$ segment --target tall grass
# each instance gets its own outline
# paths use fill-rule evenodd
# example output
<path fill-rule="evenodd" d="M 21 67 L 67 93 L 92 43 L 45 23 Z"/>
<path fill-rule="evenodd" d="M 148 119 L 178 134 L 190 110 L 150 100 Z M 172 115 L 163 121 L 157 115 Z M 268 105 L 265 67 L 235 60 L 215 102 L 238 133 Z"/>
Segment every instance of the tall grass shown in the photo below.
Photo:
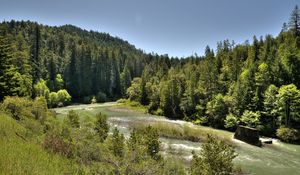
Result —
<path fill-rule="evenodd" d="M 4 175 L 15 174 L 28 174 L 32 175 L 37 174 L 76 174 L 78 169 L 76 166 L 76 164 L 65 158 L 59 155 L 51 154 L 46 151 L 39 145 L 35 143 L 26 135 L 27 130 L 23 127 L 16 121 L 5 114 L 0 114 L 0 174 L 6 174 Z"/>
<path fill-rule="evenodd" d="M 161 137 L 172 138 L 174 139 L 187 140 L 194 142 L 202 142 L 206 140 L 207 139 L 207 135 L 209 134 L 215 137 L 224 141 L 229 144 L 234 145 L 232 141 L 232 134 L 225 134 L 222 132 L 215 131 L 214 129 L 207 127 L 190 125 L 188 124 L 183 124 L 183 125 L 175 123 L 158 121 L 156 122 L 149 122 L 145 123 L 139 122 L 135 123 L 132 127 L 138 130 L 141 130 L 149 125 L 156 129 Z"/>

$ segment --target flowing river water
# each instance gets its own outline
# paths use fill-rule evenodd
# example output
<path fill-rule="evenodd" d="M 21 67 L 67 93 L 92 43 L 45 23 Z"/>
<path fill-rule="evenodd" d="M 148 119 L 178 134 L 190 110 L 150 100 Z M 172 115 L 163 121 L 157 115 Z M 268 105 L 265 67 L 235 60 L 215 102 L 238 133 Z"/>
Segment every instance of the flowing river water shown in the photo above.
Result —
<path fill-rule="evenodd" d="M 234 133 L 226 131 L 214 129 L 206 127 L 207 130 L 230 138 L 235 144 L 238 155 L 233 162 L 237 165 L 240 166 L 244 173 L 262 175 L 268 174 L 277 175 L 300 175 L 300 145 L 295 145 L 283 143 L 273 138 L 273 144 L 260 147 L 253 146 L 237 140 L 233 139 L 233 135 Z M 114 102 L 109 103 L 84 105 L 77 105 L 54 109 L 58 115 L 59 118 L 64 118 L 69 110 L 75 110 L 80 114 L 81 118 L 94 116 L 96 113 L 101 112 L 108 115 L 108 120 L 111 126 L 116 127 L 127 137 L 129 136 L 132 125 L 140 123 L 148 123 L 155 122 L 172 124 L 177 125 L 186 125 L 190 127 L 204 127 L 191 124 L 193 123 L 176 120 L 170 120 L 166 118 L 134 111 L 125 107 L 120 107 Z M 160 138 L 162 145 L 162 154 L 167 156 L 172 155 L 180 157 L 184 161 L 189 162 L 192 158 L 191 151 L 200 151 L 201 142 L 193 142 L 186 140 L 164 138 Z"/>

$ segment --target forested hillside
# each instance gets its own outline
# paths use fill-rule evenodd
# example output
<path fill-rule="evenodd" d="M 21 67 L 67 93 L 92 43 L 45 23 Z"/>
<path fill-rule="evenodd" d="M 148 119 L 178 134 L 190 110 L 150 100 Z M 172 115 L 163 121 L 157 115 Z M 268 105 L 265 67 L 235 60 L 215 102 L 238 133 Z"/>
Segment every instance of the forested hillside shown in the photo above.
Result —
<path fill-rule="evenodd" d="M 144 69 L 141 77 L 133 79 L 131 87 L 127 91 L 128 96 L 131 101 L 136 101 L 144 105 L 148 106 L 149 112 L 156 114 L 163 115 L 175 119 L 181 119 L 193 121 L 198 124 L 207 125 L 218 128 L 225 128 L 234 130 L 238 124 L 242 124 L 259 129 L 263 135 L 276 135 L 286 141 L 291 141 L 299 140 L 300 117 L 300 13 L 297 5 L 292 12 L 288 23 L 284 23 L 281 31 L 279 35 L 275 37 L 268 35 L 258 38 L 254 35 L 252 43 L 246 41 L 241 44 L 235 44 L 234 41 L 225 40 L 218 43 L 216 51 L 207 47 L 204 56 L 199 58 L 180 60 L 180 64 L 171 64 L 171 66 L 153 63 L 147 64 Z"/>
<path fill-rule="evenodd" d="M 218 43 L 215 51 L 207 46 L 204 56 L 193 56 L 186 58 L 170 58 L 166 55 L 147 54 L 119 38 L 112 37 L 108 34 L 85 30 L 69 25 L 58 27 L 53 27 L 27 21 L 13 21 L 1 23 L 0 48 L 0 91 L 0 101 L 6 96 L 26 96 L 34 98 L 40 96 L 45 96 L 49 107 L 66 105 L 71 102 L 101 102 L 125 97 L 147 106 L 150 113 L 164 115 L 170 118 L 189 120 L 196 123 L 221 128 L 233 129 L 240 123 L 248 126 L 258 128 L 264 135 L 273 135 L 277 132 L 277 136 L 286 141 L 299 141 L 300 114 L 300 13 L 297 5 L 292 12 L 289 22 L 284 25 L 279 35 L 275 37 L 268 35 L 258 38 L 254 36 L 252 42 L 247 41 L 239 44 L 226 40 Z"/>
<path fill-rule="evenodd" d="M 111 37 L 109 34 L 83 30 L 79 28 L 69 25 L 58 27 L 52 27 L 28 21 L 12 21 L 1 23 L 1 55 L 1 70 L 9 72 L 0 74 L 4 84 L 0 87 L 3 89 L 0 99 L 2 100 L 5 95 L 15 95 L 36 97 L 44 93 L 45 89 L 35 89 L 36 84 L 40 88 L 47 86 L 50 91 L 45 94 L 48 98 L 50 92 L 56 92 L 61 89 L 67 89 L 71 96 L 73 101 L 90 101 L 91 96 L 96 95 L 101 101 L 118 98 L 125 94 L 126 89 L 129 87 L 132 77 L 140 76 L 145 65 L 155 58 L 151 55 L 147 55 L 125 41 L 115 37 Z M 10 72 L 18 72 L 18 75 L 9 75 Z M 5 80 L 4 74 L 11 77 Z"/>

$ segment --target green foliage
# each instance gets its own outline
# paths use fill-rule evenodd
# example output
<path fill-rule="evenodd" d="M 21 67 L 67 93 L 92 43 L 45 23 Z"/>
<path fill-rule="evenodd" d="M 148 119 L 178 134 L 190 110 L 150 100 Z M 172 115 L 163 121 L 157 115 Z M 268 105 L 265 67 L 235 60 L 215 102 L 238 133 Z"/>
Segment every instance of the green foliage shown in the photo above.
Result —
<path fill-rule="evenodd" d="M 54 153 L 58 153 L 68 158 L 72 157 L 73 155 L 72 150 L 71 146 L 72 147 L 71 143 L 64 141 L 59 135 L 55 135 L 49 134 L 50 135 L 46 135 L 43 145 L 45 149 L 46 149 L 53 152 Z"/>
<path fill-rule="evenodd" d="M 46 84 L 46 83 L 47 82 L 42 79 L 40 80 L 34 85 L 35 95 L 35 96 L 39 97 L 40 96 L 45 97 L 47 100 L 49 97 L 50 91 Z"/>
<path fill-rule="evenodd" d="M 260 114 L 259 112 L 255 112 L 247 110 L 245 111 L 244 112 L 240 120 L 242 122 L 245 124 L 249 127 L 256 128 L 260 123 Z"/>
<path fill-rule="evenodd" d="M 96 98 L 97 102 L 101 103 L 102 102 L 106 102 L 107 101 L 107 97 L 105 93 L 101 92 L 98 92 Z"/>
<path fill-rule="evenodd" d="M 124 155 L 125 143 L 125 139 L 123 135 L 124 134 L 119 133 L 119 131 L 116 127 L 115 129 L 114 127 L 113 132 L 111 139 L 111 142 L 109 146 L 109 148 L 112 152 L 114 156 L 119 157 L 123 157 Z"/>
<path fill-rule="evenodd" d="M 127 65 L 124 68 L 123 72 L 120 75 L 121 91 L 122 95 L 125 95 L 126 94 L 126 90 L 130 87 L 132 79 L 131 81 L 131 74 L 129 69 Z"/>
<path fill-rule="evenodd" d="M 24 78 L 16 68 L 16 67 L 13 63 L 13 58 L 12 47 L 8 40 L 8 39 L 5 33 L 3 34 L 2 28 L 0 28 L 0 71 L 1 69 L 0 76 L 0 101 L 2 101 L 3 100 L 5 96 L 14 95 L 27 95 L 29 94 L 25 92 L 28 90 L 22 88 L 26 88 L 26 84 L 22 84 L 27 82 L 21 79 Z M 25 87 L 21 86 L 24 85 Z"/>
<path fill-rule="evenodd" d="M 99 136 L 100 140 L 100 142 L 103 142 L 107 137 L 108 136 L 109 126 L 107 122 L 107 116 L 105 114 L 99 113 L 96 115 L 95 130 Z"/>
<path fill-rule="evenodd" d="M 225 123 L 224 127 L 229 129 L 233 130 L 237 127 L 238 121 L 237 117 L 233 114 L 231 113 L 227 115 L 226 118 L 224 122 Z"/>
<path fill-rule="evenodd" d="M 161 156 L 159 154 L 160 144 L 158 132 L 156 129 L 150 126 L 149 126 L 144 130 L 145 144 L 147 145 L 147 149 L 148 153 L 153 159 L 157 160 L 161 158 Z"/>
<path fill-rule="evenodd" d="M 281 124 L 283 124 L 288 127 L 289 126 L 291 125 L 291 120 L 296 121 L 298 122 L 300 119 L 300 114 L 299 110 L 300 104 L 300 92 L 294 84 L 288 84 L 290 85 L 285 85 L 279 88 L 278 93 L 276 96 L 277 100 L 277 104 L 279 112 L 281 112 L 280 119 Z"/>
<path fill-rule="evenodd" d="M 288 128 L 282 127 L 278 129 L 277 128 L 276 135 L 279 139 L 280 139 L 285 142 L 292 143 L 298 141 L 300 138 L 300 134 L 298 130 L 292 128 Z"/>
<path fill-rule="evenodd" d="M 296 5 L 293 11 L 292 12 L 289 23 L 289 27 L 296 35 L 299 34 L 300 30 L 300 11 L 297 5 Z"/>
<path fill-rule="evenodd" d="M 64 83 L 64 81 L 61 74 L 57 74 L 55 80 L 55 84 L 54 82 L 55 86 L 55 90 L 58 91 L 62 89 L 63 89 Z"/>
<path fill-rule="evenodd" d="M 132 82 L 131 81 L 131 85 L 127 90 L 127 95 L 131 101 L 135 101 L 140 102 L 141 100 L 142 95 L 141 92 L 141 79 L 139 78 L 134 78 Z"/>
<path fill-rule="evenodd" d="M 57 154 L 53 154 L 44 150 L 42 146 L 31 140 L 31 137 L 27 134 L 28 130 L 22 126 L 23 125 L 7 115 L 0 113 L 0 139 L 0 164 L 1 174 L 30 174 L 34 175 L 43 174 L 75 174 L 79 173 L 79 167 L 73 161 L 68 159 L 63 156 Z M 33 137 L 33 140 L 37 139 Z"/>
<path fill-rule="evenodd" d="M 233 173 L 234 172 L 233 161 L 232 163 L 233 159 L 238 155 L 235 152 L 234 148 L 226 144 L 222 141 L 220 141 L 213 137 L 209 135 L 208 134 L 208 138 L 206 142 L 201 145 L 201 151 L 198 155 L 195 153 L 193 153 L 193 158 L 190 170 L 191 175 L 197 175 L 201 174 L 206 175 L 212 175 L 221 174 L 228 175 Z"/>
<path fill-rule="evenodd" d="M 68 90 L 62 89 L 57 92 L 58 100 L 58 104 L 56 105 L 60 106 L 69 104 L 71 101 L 71 97 L 67 91 Z"/>
<path fill-rule="evenodd" d="M 164 115 L 171 118 L 180 119 L 182 118 L 182 112 L 180 108 L 180 100 L 183 94 L 183 78 L 180 74 L 176 74 L 175 69 L 170 68 L 169 72 L 169 76 L 170 74 L 169 80 L 163 83 L 161 91 L 160 100 L 160 105 L 164 112 Z"/>
<path fill-rule="evenodd" d="M 93 97 L 94 96 L 85 96 L 84 98 L 83 96 L 83 101 L 81 101 L 85 104 L 91 104 Z"/>
<path fill-rule="evenodd" d="M 75 128 L 79 128 L 80 126 L 79 116 L 74 110 L 70 110 L 68 113 L 67 118 L 70 125 L 71 126 Z"/>
<path fill-rule="evenodd" d="M 215 96 L 212 101 L 208 102 L 207 105 L 206 109 L 207 109 L 206 113 L 208 116 L 208 118 L 210 125 L 217 127 L 223 127 L 224 125 L 224 121 L 228 112 L 228 108 L 224 100 L 224 97 L 221 95 L 223 94 L 219 94 Z"/>
<path fill-rule="evenodd" d="M 59 95 L 55 92 L 51 92 L 49 95 L 49 100 L 48 98 L 49 104 L 49 106 L 52 107 L 56 107 L 59 101 L 58 96 Z"/>
<path fill-rule="evenodd" d="M 240 121 L 240 115 L 245 123 L 251 126 L 260 128 L 263 134 L 274 135 L 277 128 L 283 126 L 297 129 L 300 123 L 299 103 L 300 68 L 299 10 L 296 6 L 291 15 L 289 25 L 276 37 L 268 35 L 258 40 L 255 35 L 251 44 L 247 41 L 241 44 L 236 44 L 227 40 L 218 43 L 215 53 L 208 45 L 203 56 L 196 55 L 180 59 L 172 58 L 167 55 L 147 54 L 119 38 L 114 38 L 107 34 L 84 30 L 70 25 L 55 27 L 46 26 L 28 21 L 17 21 L 4 22 L 0 23 L 0 102 L 5 96 L 12 95 L 45 98 L 49 107 L 57 107 L 76 102 L 91 103 L 95 95 L 97 103 L 126 97 L 138 108 L 144 105 L 148 112 L 166 116 L 173 119 L 182 119 L 219 128 L 225 128 L 234 129 L 235 123 Z"/>
<path fill-rule="evenodd" d="M 1 108 L 6 111 L 7 111 L 11 114 L 14 119 L 18 120 L 22 120 L 27 118 L 31 119 L 35 119 L 43 123 L 48 117 L 52 117 L 52 115 L 50 111 L 48 111 L 47 106 L 45 99 L 41 97 L 34 100 L 30 100 L 26 98 L 14 97 L 6 97 L 1 105 Z"/>
<path fill-rule="evenodd" d="M 277 103 L 277 99 L 276 96 L 278 92 L 278 88 L 274 85 L 270 85 L 267 89 L 264 94 L 264 99 L 263 103 L 264 105 L 264 109 L 262 113 L 262 121 L 266 123 L 270 123 L 268 124 L 271 125 L 271 129 L 274 130 L 278 124 L 278 109 L 276 103 Z"/>

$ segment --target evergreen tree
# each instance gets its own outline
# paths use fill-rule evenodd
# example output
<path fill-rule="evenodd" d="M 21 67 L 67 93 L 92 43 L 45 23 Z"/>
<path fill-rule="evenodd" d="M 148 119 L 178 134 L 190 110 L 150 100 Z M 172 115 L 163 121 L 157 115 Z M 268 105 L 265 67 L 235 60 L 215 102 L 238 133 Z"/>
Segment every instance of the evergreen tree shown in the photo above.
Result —
<path fill-rule="evenodd" d="M 41 45 L 41 35 L 40 26 L 37 24 L 35 24 L 34 27 L 34 33 L 32 37 L 33 37 L 31 47 L 31 61 L 32 69 L 33 83 L 36 83 L 41 77 L 42 76 L 41 69 L 40 49 Z"/>
<path fill-rule="evenodd" d="M 2 101 L 3 100 L 5 96 L 9 96 L 18 95 L 18 93 L 20 89 L 20 74 L 12 63 L 13 54 L 12 53 L 12 48 L 3 30 L 0 30 L 0 81 L 0 101 Z"/>
<path fill-rule="evenodd" d="M 107 137 L 108 136 L 109 126 L 107 122 L 107 116 L 105 114 L 99 113 L 96 115 L 95 130 L 99 136 L 100 140 L 100 142 L 103 142 Z"/>
<path fill-rule="evenodd" d="M 296 5 L 294 9 L 291 14 L 289 24 L 289 28 L 297 35 L 299 34 L 300 30 L 300 11 L 297 5 Z"/>

